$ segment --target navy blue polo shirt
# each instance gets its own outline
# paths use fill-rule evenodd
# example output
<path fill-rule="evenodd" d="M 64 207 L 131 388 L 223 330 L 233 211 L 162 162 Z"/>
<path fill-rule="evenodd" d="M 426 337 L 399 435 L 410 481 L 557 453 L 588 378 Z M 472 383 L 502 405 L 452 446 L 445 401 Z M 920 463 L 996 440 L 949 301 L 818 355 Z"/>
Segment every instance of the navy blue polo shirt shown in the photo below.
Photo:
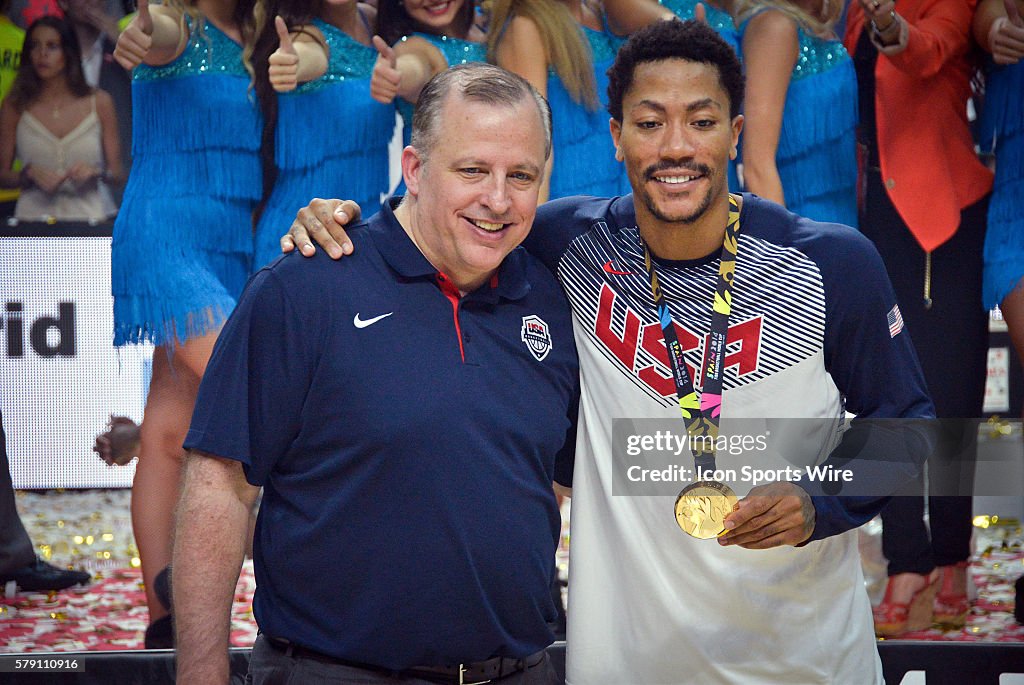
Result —
<path fill-rule="evenodd" d="M 254 275 L 220 335 L 201 387 L 185 447 L 242 462 L 248 482 L 265 488 L 255 536 L 255 615 L 262 632 L 333 656 L 395 669 L 419 665 L 447 665 L 498 656 L 522 657 L 544 648 L 553 640 L 546 623 L 555 616 L 549 589 L 560 522 L 552 487 L 556 461 L 572 462 L 579 388 L 578 367 L 569 307 L 552 273 L 522 249 L 513 250 L 489 283 L 463 297 L 424 258 L 387 208 L 352 233 L 357 255 L 335 263 L 321 249 L 312 260 L 288 254 Z"/>

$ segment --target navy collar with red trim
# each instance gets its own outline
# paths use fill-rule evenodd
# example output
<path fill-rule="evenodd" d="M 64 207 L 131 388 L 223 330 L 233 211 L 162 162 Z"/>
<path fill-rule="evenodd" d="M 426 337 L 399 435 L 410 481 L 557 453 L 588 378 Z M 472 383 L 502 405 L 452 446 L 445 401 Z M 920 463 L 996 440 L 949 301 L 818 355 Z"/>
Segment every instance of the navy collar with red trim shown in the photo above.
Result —
<path fill-rule="evenodd" d="M 379 230 L 374 233 L 374 241 L 381 255 L 393 270 L 403 277 L 411 279 L 428 278 L 436 282 L 439 272 L 418 249 L 394 215 L 393 208 L 397 206 L 401 198 L 391 198 L 370 221 L 371 225 L 376 224 Z M 497 272 L 487 283 L 466 296 L 476 300 L 495 303 L 500 299 L 518 300 L 526 296 L 531 289 L 527 274 L 529 257 L 523 247 L 517 247 L 504 259 Z"/>

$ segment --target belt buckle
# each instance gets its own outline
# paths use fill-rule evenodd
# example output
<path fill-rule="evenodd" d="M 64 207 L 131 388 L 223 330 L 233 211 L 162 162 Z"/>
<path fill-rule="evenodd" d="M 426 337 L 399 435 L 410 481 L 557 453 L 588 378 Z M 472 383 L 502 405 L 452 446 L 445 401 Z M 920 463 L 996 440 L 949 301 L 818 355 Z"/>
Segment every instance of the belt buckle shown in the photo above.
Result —
<path fill-rule="evenodd" d="M 459 664 L 458 679 L 458 685 L 484 685 L 492 681 L 490 679 L 473 682 L 465 682 L 465 675 L 466 671 L 465 664 L 461 663 Z"/>

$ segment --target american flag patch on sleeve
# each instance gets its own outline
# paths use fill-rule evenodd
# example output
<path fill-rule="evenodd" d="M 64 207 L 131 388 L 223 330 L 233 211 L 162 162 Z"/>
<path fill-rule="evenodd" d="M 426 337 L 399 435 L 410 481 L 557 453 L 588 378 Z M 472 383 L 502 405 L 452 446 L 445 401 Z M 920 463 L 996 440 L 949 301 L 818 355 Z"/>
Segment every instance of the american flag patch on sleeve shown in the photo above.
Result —
<path fill-rule="evenodd" d="M 904 326 L 904 322 L 897 303 L 890 311 L 887 316 L 888 325 L 891 339 L 903 330 Z"/>

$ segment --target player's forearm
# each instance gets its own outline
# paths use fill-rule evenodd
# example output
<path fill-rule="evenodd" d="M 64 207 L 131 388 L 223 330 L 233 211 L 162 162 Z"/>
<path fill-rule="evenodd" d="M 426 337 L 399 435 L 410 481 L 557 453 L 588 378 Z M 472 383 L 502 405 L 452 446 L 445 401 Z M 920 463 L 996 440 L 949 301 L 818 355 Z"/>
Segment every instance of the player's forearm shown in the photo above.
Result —
<path fill-rule="evenodd" d="M 848 474 L 840 479 L 811 480 L 805 477 L 800 484 L 811 494 L 816 514 L 816 524 L 810 540 L 823 539 L 863 525 L 877 515 L 893 495 L 919 474 L 923 464 L 934 451 L 938 440 L 936 421 L 930 418 L 855 419 L 837 447 L 817 469 L 817 473 Z"/>
<path fill-rule="evenodd" d="M 249 517 L 249 502 L 218 482 L 215 470 L 221 465 L 207 463 L 208 457 L 191 455 L 178 508 L 173 556 L 173 578 L 172 591 L 176 629 L 178 683 L 227 683 L 229 678 L 228 652 L 231 605 L 244 553 Z"/>

